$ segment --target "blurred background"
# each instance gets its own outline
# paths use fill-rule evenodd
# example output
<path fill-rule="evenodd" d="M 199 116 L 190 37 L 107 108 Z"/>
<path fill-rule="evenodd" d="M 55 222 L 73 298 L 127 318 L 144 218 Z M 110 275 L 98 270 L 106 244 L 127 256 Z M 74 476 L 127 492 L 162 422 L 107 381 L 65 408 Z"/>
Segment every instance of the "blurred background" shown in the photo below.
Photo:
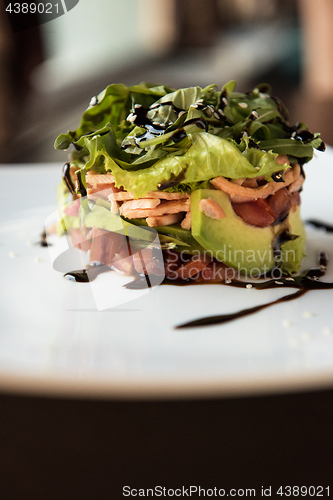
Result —
<path fill-rule="evenodd" d="M 3 3 L 0 4 L 0 163 L 66 161 L 66 152 L 54 151 L 53 144 L 58 133 L 77 128 L 82 113 L 92 97 L 109 84 L 119 82 L 131 85 L 144 80 L 179 87 L 216 83 L 219 88 L 230 79 L 237 80 L 237 90 L 246 92 L 262 81 L 272 84 L 274 94 L 283 99 L 289 109 L 291 122 L 305 121 L 312 132 L 320 131 L 325 142 L 333 143 L 333 131 L 329 121 L 333 107 L 333 36 L 330 24 L 333 17 L 333 0 L 192 0 L 80 0 L 76 6 L 60 17 L 39 26 L 13 33 Z"/>

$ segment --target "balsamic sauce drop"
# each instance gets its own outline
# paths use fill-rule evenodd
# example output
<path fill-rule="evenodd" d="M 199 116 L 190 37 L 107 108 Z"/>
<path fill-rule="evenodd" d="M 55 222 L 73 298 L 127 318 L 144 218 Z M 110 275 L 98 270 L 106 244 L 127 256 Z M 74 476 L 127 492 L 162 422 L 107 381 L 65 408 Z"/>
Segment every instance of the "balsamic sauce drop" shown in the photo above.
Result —
<path fill-rule="evenodd" d="M 40 241 L 36 244 L 38 244 L 43 247 L 47 247 L 52 245 L 47 242 L 47 235 L 45 230 L 41 233 L 40 237 Z"/>
<path fill-rule="evenodd" d="M 98 275 L 113 270 L 108 266 L 100 265 L 98 266 L 92 266 L 87 269 L 75 270 L 64 274 L 64 277 L 72 281 L 83 283 L 87 283 L 95 280 Z"/>
<path fill-rule="evenodd" d="M 84 186 L 80 173 L 76 176 L 77 178 L 77 183 L 78 185 L 77 190 L 78 192 L 83 198 L 87 196 L 87 192 L 85 187 Z"/>
<path fill-rule="evenodd" d="M 71 177 L 70 170 L 70 163 L 65 163 L 63 167 L 62 174 L 63 180 L 64 180 L 67 187 L 72 195 L 76 194 L 75 193 L 75 188 Z"/>

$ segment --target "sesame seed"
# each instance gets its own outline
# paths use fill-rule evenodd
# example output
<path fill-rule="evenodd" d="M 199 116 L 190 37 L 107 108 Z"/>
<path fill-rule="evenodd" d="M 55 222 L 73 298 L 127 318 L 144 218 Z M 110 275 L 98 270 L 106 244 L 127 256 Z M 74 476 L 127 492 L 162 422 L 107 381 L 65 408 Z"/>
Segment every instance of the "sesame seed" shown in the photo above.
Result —
<path fill-rule="evenodd" d="M 293 326 L 293 325 L 292 321 L 285 319 L 287 320 L 283 320 L 282 323 L 282 324 L 284 327 L 288 327 Z"/>
<path fill-rule="evenodd" d="M 136 109 L 140 108 L 143 106 L 140 104 L 135 104 L 134 107 Z"/>
<path fill-rule="evenodd" d="M 239 107 L 243 108 L 247 108 L 248 107 L 247 103 L 243 102 L 239 102 L 241 103 L 238 103 Z"/>
<path fill-rule="evenodd" d="M 291 135 L 292 138 L 295 138 L 296 136 L 296 131 L 294 131 Z"/>
<path fill-rule="evenodd" d="M 17 256 L 17 254 L 15 252 L 11 251 L 9 253 L 9 257 L 12 258 L 18 257 Z"/>
<path fill-rule="evenodd" d="M 285 278 L 286 281 L 295 281 L 294 278 L 290 277 Z"/>
<path fill-rule="evenodd" d="M 127 118 L 127 121 L 134 122 L 136 119 L 136 115 L 135 115 L 132 113 L 130 113 Z"/>
<path fill-rule="evenodd" d="M 279 281 L 275 281 L 275 284 L 281 285 L 285 284 L 283 282 Z"/>
<path fill-rule="evenodd" d="M 255 168 L 258 172 L 260 169 L 260 167 L 255 167 Z"/>
<path fill-rule="evenodd" d="M 256 111 L 252 111 L 251 115 L 255 118 L 257 118 L 255 119 L 259 118 L 259 116 L 257 112 Z"/>
<path fill-rule="evenodd" d="M 310 311 L 306 311 L 303 313 L 303 317 L 305 318 L 309 318 L 314 316 L 316 315 L 312 312 Z"/>
<path fill-rule="evenodd" d="M 92 106 L 94 106 L 98 104 L 98 100 L 96 96 L 95 96 L 91 98 L 90 103 L 89 105 Z"/>
<path fill-rule="evenodd" d="M 252 284 L 246 284 L 246 288 L 249 289 L 253 288 L 252 287 Z"/>
<path fill-rule="evenodd" d="M 218 112 L 214 112 L 213 114 L 216 119 L 220 119 L 220 116 Z"/>
<path fill-rule="evenodd" d="M 226 279 L 225 283 L 228 284 L 232 283 L 232 280 L 228 278 L 229 279 Z"/>
<path fill-rule="evenodd" d="M 195 102 L 198 104 L 203 103 L 203 99 L 200 99 Z"/>
<path fill-rule="evenodd" d="M 226 106 L 228 103 L 228 101 L 226 97 L 224 97 L 223 96 L 222 101 Z"/>
<path fill-rule="evenodd" d="M 154 126 L 158 126 L 161 124 L 158 122 L 154 121 L 153 124 Z"/>

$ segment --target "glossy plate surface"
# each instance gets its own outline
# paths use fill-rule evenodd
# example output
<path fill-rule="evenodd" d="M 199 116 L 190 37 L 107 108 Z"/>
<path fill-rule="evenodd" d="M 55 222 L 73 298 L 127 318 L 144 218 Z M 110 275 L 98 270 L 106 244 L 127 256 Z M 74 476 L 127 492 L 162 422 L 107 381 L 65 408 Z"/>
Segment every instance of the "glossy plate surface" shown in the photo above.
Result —
<path fill-rule="evenodd" d="M 231 312 L 271 301 L 293 290 L 247 290 L 218 285 L 180 287 L 174 286 L 159 286 L 144 294 L 122 289 L 121 285 L 128 280 L 113 273 L 99 276 L 95 283 L 108 279 L 110 307 L 96 308 L 96 293 L 90 284 L 79 284 L 68 281 L 52 267 L 49 250 L 36 244 L 47 218 L 55 209 L 55 189 L 60 177 L 61 165 L 0 166 L 4 191 L 1 197 L 0 233 L 1 277 L 0 389 L 19 392 L 113 398 L 203 397 L 263 393 L 333 386 L 333 290 L 310 292 L 298 300 L 275 306 L 261 312 L 225 325 L 179 330 L 175 326 L 200 317 Z M 333 225 L 333 198 L 331 194 L 333 179 L 333 149 L 329 147 L 327 153 L 319 153 L 306 168 L 307 178 L 302 196 L 302 214 L 304 219 L 317 218 Z M 314 267 L 318 251 L 324 250 L 333 258 L 333 236 L 308 226 L 308 255 L 303 266 Z M 333 262 L 324 280 L 333 282 Z"/>

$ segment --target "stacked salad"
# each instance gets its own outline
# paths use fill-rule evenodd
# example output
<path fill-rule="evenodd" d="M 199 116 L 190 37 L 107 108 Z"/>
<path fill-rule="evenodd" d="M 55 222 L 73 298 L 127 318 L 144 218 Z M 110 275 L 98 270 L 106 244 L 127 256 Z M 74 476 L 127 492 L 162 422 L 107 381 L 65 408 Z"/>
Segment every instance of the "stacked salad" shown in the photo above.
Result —
<path fill-rule="evenodd" d="M 248 93 L 235 92 L 235 81 L 230 81 L 219 91 L 215 85 L 178 89 L 145 83 L 129 87 L 122 84 L 112 84 L 91 100 L 78 128 L 58 137 L 55 143 L 57 150 L 72 147 L 68 163 L 64 165 L 63 179 L 58 189 L 61 217 L 59 231 L 69 231 L 73 243 L 90 252 L 90 261 L 110 266 L 128 274 L 139 272 L 136 262 L 144 257 L 145 266 L 140 266 L 140 272 L 161 273 L 161 267 L 157 265 L 153 242 L 157 231 L 164 261 L 165 277 L 202 282 L 227 280 L 237 275 L 261 276 L 278 268 L 282 273 L 291 274 L 299 270 L 305 251 L 305 233 L 300 214 L 300 193 L 305 177 L 303 165 L 312 159 L 314 149 L 326 149 L 318 134 L 312 134 L 303 123 L 289 124 L 287 110 L 279 99 L 271 95 L 269 86 L 263 83 Z M 136 243 L 129 249 L 129 238 Z M 140 259 L 133 248 L 140 249 Z M 68 203 L 69 192 L 73 200 Z"/>

